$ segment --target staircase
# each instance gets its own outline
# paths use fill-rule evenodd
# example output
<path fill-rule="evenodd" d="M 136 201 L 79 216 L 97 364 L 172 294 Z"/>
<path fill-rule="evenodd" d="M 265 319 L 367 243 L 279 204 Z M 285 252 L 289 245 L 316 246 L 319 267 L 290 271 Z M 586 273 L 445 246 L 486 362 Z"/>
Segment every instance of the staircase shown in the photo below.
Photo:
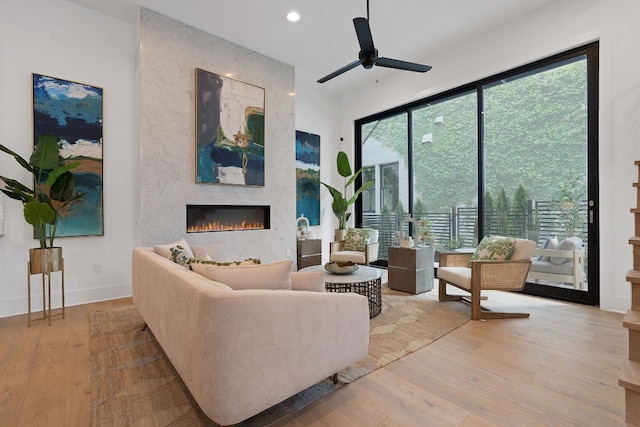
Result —
<path fill-rule="evenodd" d="M 636 207 L 630 210 L 634 214 L 635 236 L 630 238 L 629 242 L 633 248 L 633 269 L 627 274 L 627 281 L 631 284 L 632 296 L 631 308 L 627 312 L 623 321 L 623 326 L 628 329 L 629 339 L 629 351 L 628 360 L 624 360 L 618 385 L 625 388 L 625 419 L 628 424 L 640 425 L 640 160 L 634 163 L 638 169 L 638 181 L 633 184 L 637 191 L 637 198 Z"/>

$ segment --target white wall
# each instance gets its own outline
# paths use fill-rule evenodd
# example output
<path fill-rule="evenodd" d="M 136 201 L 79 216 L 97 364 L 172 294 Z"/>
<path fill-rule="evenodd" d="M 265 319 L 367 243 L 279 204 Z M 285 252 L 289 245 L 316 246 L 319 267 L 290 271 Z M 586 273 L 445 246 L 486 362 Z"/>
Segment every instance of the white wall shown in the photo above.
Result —
<path fill-rule="evenodd" d="M 135 173 L 138 145 L 135 122 L 139 121 L 139 114 L 134 108 L 134 29 L 131 25 L 61 0 L 32 0 L 10 1 L 2 0 L 0 6 L 0 142 L 28 159 L 33 145 L 32 72 L 102 87 L 104 91 L 104 237 L 76 237 L 56 239 L 56 243 L 62 246 L 65 263 L 66 305 L 130 295 L 130 261 L 135 232 Z M 4 199 L 4 235 L 0 237 L 0 317 L 27 312 L 27 272 L 28 249 L 39 245 L 32 237 L 32 228 L 25 223 L 20 202 Z M 28 182 L 30 176 L 10 157 L 3 154 L 0 158 L 0 174 Z M 54 302 L 60 299 L 58 274 L 54 274 Z M 102 274 L 94 274 L 94 266 L 100 266 Z"/>
<path fill-rule="evenodd" d="M 339 117 L 337 109 L 338 98 L 319 91 L 307 83 L 296 79 L 296 103 L 295 107 L 296 121 L 296 130 L 312 133 L 320 136 L 320 161 L 321 181 L 336 187 L 343 179 L 337 174 L 336 159 L 339 150 L 351 151 L 351 145 L 347 145 L 346 141 L 340 142 L 341 135 L 336 126 Z M 321 185 L 320 192 L 321 204 L 320 225 L 309 227 L 322 241 L 323 262 L 329 262 L 329 242 L 334 241 L 334 231 L 338 226 L 338 220 L 333 213 L 331 207 L 332 199 L 327 189 Z"/>
<path fill-rule="evenodd" d="M 628 270 L 632 268 L 632 251 L 627 239 L 634 234 L 633 218 L 628 209 L 636 204 L 636 195 L 631 186 L 637 179 L 637 172 L 633 162 L 640 159 L 640 76 L 640 56 L 636 54 L 640 43 L 640 27 L 637 20 L 640 15 L 640 2 L 633 0 L 567 0 L 556 2 L 524 18 L 493 30 L 470 41 L 423 60 L 434 67 L 428 74 L 396 73 L 341 99 L 341 132 L 350 136 L 347 146 L 353 146 L 353 120 L 367 116 L 407 102 L 423 98 L 596 40 L 600 40 L 600 111 L 599 115 L 600 215 L 600 277 L 601 307 L 606 310 L 625 311 L 630 305 L 630 288 L 625 279 Z"/>

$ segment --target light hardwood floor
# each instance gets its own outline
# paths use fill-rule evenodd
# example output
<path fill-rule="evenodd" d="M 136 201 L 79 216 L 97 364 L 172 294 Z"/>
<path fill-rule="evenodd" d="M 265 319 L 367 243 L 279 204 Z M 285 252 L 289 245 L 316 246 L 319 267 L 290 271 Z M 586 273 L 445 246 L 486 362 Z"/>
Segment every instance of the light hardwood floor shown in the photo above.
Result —
<path fill-rule="evenodd" d="M 517 311 L 529 311 L 530 319 L 471 321 L 432 344 L 351 383 L 277 423 L 281 426 L 459 426 L 465 427 L 512 426 L 624 426 L 624 390 L 617 385 L 620 368 L 627 355 L 627 332 L 622 326 L 622 314 L 604 312 L 595 308 L 511 294 L 489 293 L 488 307 L 494 304 Z M 71 307 L 67 311 L 67 318 L 55 320 L 50 327 L 40 322 L 27 329 L 26 315 L 0 319 L 0 426 L 89 426 L 90 416 L 89 337 L 88 312 L 113 309 L 131 304 L 130 298 Z"/>

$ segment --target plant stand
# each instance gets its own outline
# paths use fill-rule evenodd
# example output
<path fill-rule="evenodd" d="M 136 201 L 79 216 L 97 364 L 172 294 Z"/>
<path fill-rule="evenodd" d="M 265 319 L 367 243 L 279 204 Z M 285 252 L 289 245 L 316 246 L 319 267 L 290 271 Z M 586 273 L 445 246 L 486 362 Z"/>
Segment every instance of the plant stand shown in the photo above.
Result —
<path fill-rule="evenodd" d="M 37 267 L 35 268 L 36 272 L 31 268 L 31 260 L 27 264 L 28 268 L 27 272 L 28 284 L 28 327 L 30 327 L 32 322 L 42 320 L 48 319 L 48 325 L 51 325 L 52 317 L 61 316 L 63 320 L 65 317 L 65 306 L 64 283 L 64 259 L 60 257 L 59 266 L 55 269 L 47 268 L 46 271 L 39 271 Z M 31 303 L 31 276 L 34 274 L 40 274 L 42 277 L 42 290 L 43 302 L 42 317 L 32 318 Z M 58 271 L 61 273 L 61 283 L 62 305 L 60 313 L 52 315 L 51 292 L 51 277 L 52 273 Z M 47 279 L 47 292 L 45 292 L 45 275 Z"/>

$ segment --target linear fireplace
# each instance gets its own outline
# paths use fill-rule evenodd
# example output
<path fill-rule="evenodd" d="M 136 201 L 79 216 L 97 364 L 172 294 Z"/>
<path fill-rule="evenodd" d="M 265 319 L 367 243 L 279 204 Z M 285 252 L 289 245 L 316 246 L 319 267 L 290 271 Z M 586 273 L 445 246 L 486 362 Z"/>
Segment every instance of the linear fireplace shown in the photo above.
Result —
<path fill-rule="evenodd" d="M 186 209 L 187 227 L 187 233 L 216 232 L 223 231 L 258 230 L 270 228 L 270 206 L 240 205 L 187 205 Z"/>

